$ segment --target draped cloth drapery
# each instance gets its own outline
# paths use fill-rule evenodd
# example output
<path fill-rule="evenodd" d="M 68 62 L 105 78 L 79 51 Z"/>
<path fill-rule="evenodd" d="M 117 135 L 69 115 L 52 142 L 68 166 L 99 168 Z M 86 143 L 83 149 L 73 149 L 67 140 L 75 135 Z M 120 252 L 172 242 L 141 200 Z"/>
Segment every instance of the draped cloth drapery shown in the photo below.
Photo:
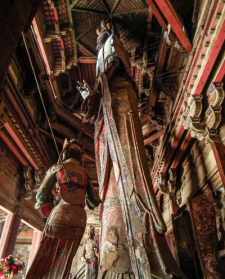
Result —
<path fill-rule="evenodd" d="M 102 96 L 101 108 L 96 122 L 95 137 L 95 144 L 97 171 L 100 190 L 100 196 L 102 200 L 101 215 L 102 224 L 100 244 L 100 270 L 99 278 L 119 278 L 119 274 L 128 278 L 133 276 L 137 279 L 142 278 L 148 279 L 153 278 L 171 278 L 170 274 L 174 273 L 180 274 L 177 270 L 176 265 L 164 240 L 165 225 L 159 211 L 158 210 L 152 189 L 151 181 L 146 159 L 137 107 L 137 97 L 131 82 L 125 73 L 120 72 L 120 74 L 114 74 L 109 82 L 106 75 L 102 74 L 99 79 L 100 89 Z M 118 242 L 114 248 L 123 252 L 116 251 L 113 256 L 113 247 L 107 263 L 107 252 L 104 252 L 104 248 L 108 242 L 108 234 L 112 227 L 118 235 Z M 108 266 L 108 270 L 105 269 L 104 265 Z"/>
<path fill-rule="evenodd" d="M 54 219 L 57 218 L 57 214 L 61 214 L 57 208 L 54 209 L 49 217 L 43 233 L 39 248 L 31 265 L 26 275 L 26 279 L 68 279 L 69 277 L 72 262 L 75 254 L 78 248 L 85 229 L 85 224 L 76 227 L 65 226 L 61 228 L 57 228 L 58 231 L 62 231 L 65 237 L 61 236 L 54 235 L 54 227 L 51 225 L 54 224 Z M 72 210 L 73 214 L 77 214 L 77 219 L 81 218 L 86 220 L 86 214 L 84 210 L 79 209 L 79 213 L 76 206 L 72 207 L 70 206 L 69 210 Z M 66 213 L 67 210 L 63 210 L 62 218 L 67 218 Z"/>

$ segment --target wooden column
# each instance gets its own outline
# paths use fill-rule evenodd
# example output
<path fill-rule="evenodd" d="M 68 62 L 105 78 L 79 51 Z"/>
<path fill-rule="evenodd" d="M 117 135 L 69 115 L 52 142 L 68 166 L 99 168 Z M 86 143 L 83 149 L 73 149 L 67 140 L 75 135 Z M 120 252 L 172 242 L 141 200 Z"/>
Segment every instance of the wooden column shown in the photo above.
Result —
<path fill-rule="evenodd" d="M 216 142 L 212 142 L 211 145 L 211 147 L 213 151 L 216 162 L 221 179 L 224 187 L 225 187 L 225 147 L 222 143 Z"/>
<path fill-rule="evenodd" d="M 13 251 L 16 241 L 18 231 L 21 219 L 20 218 L 17 214 L 11 213 L 10 212 L 6 218 L 3 229 L 0 241 L 0 258 L 1 258 L 13 253 Z"/>
<path fill-rule="evenodd" d="M 38 230 L 35 229 L 33 230 L 32 243 L 30 252 L 29 257 L 27 268 L 28 270 L 34 258 L 39 247 L 42 235 L 42 232 Z"/>

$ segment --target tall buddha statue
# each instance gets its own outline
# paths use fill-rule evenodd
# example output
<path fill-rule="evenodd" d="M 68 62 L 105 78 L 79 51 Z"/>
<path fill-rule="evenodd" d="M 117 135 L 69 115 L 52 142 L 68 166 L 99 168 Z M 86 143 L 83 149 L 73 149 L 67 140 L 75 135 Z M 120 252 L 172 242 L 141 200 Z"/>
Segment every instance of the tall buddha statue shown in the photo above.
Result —
<path fill-rule="evenodd" d="M 130 74 L 129 56 L 119 38 L 115 33 L 109 22 L 104 21 L 97 32 L 98 36 L 97 43 L 96 85 L 89 93 L 82 106 L 83 110 L 89 118 L 93 119 L 93 112 L 95 120 L 95 150 L 99 189 L 99 194 L 102 201 L 100 212 L 101 227 L 100 240 L 100 267 L 98 278 L 129 278 L 142 279 L 159 278 L 163 279 L 174 278 L 184 278 L 179 270 L 166 242 L 165 237 L 166 226 L 157 205 L 147 162 L 138 112 L 138 102 L 136 90 Z M 96 114 L 97 107 L 99 108 Z"/>

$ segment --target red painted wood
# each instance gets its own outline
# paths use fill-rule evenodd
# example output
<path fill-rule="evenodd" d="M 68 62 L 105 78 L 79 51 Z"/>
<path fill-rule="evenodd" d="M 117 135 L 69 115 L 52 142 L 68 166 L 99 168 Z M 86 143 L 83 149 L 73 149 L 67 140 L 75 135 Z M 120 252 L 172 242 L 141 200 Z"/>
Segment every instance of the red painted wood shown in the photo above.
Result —
<path fill-rule="evenodd" d="M 169 0 L 154 0 L 162 13 L 167 20 L 168 22 L 171 26 L 173 31 L 176 35 L 179 41 L 186 51 L 189 52 L 192 50 L 192 45 L 185 31 L 184 32 L 184 27 L 176 12 L 171 4 Z"/>
<path fill-rule="evenodd" d="M 8 123 L 4 124 L 4 125 L 7 131 L 17 145 L 20 149 L 31 165 L 36 169 L 38 169 L 38 167 L 36 163 L 27 151 L 24 145 L 13 129 L 9 124 L 10 123 Z"/>
<path fill-rule="evenodd" d="M 207 65 L 206 65 L 204 70 L 201 76 L 200 80 L 196 89 L 194 95 L 200 95 L 202 92 L 205 86 L 210 74 L 212 71 L 215 64 L 216 60 L 220 53 L 224 44 L 225 38 L 225 19 L 222 27 L 218 35 L 210 54 Z"/>
<path fill-rule="evenodd" d="M 152 12 L 155 17 L 162 28 L 165 30 L 167 29 L 167 25 L 166 22 L 160 12 L 156 6 L 153 2 L 153 0 L 148 0 L 148 5 Z"/>
<path fill-rule="evenodd" d="M 83 64 L 96 64 L 96 58 L 94 57 L 88 57 L 82 56 L 78 58 L 78 63 Z"/>
<path fill-rule="evenodd" d="M 218 73 L 217 74 L 216 78 L 215 78 L 214 82 L 218 83 L 223 81 L 225 76 L 225 58 L 224 60 L 221 67 L 220 68 Z"/>
<path fill-rule="evenodd" d="M 8 213 L 8 215 L 4 224 L 4 225 L 0 241 L 0 258 L 5 257 L 13 253 L 14 247 L 16 242 L 17 234 L 19 227 L 21 219 L 20 218 L 17 214 L 12 213 Z"/>
<path fill-rule="evenodd" d="M 28 162 L 23 156 L 15 145 L 15 143 L 14 145 L 3 131 L 0 131 L 0 137 L 9 149 L 15 156 L 18 160 L 23 166 L 28 166 L 29 164 Z"/>
<path fill-rule="evenodd" d="M 189 133 L 182 144 L 181 145 L 178 151 L 176 152 L 177 154 L 174 161 L 173 162 L 170 167 L 171 168 L 176 170 L 180 164 L 183 158 L 192 138 L 190 134 L 191 133 Z"/>
<path fill-rule="evenodd" d="M 223 144 L 222 143 L 214 142 L 210 144 L 213 151 L 214 155 L 217 165 L 218 169 L 222 182 L 225 188 L 225 148 Z"/>

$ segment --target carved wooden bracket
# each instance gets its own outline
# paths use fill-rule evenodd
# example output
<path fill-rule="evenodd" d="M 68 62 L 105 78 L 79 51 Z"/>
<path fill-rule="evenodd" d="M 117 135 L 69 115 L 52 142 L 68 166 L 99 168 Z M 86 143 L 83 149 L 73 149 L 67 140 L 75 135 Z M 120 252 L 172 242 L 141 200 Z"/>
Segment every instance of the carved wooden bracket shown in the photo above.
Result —
<path fill-rule="evenodd" d="M 219 136 L 219 128 L 221 124 L 222 118 L 222 108 L 225 96 L 225 93 L 221 84 L 212 83 L 209 88 L 206 97 L 207 105 L 205 108 L 203 105 L 203 99 L 202 95 L 198 96 L 192 96 L 190 103 L 186 110 L 184 117 L 184 125 L 185 129 L 190 129 L 192 136 L 200 140 L 214 141 L 218 140 Z"/>
<path fill-rule="evenodd" d="M 212 84 L 209 88 L 207 95 L 208 103 L 209 107 L 207 109 L 205 113 L 205 120 L 208 137 L 211 140 L 216 140 L 218 137 L 219 127 L 221 123 L 222 119 L 222 106 L 224 101 L 225 95 L 225 93 L 223 89 L 222 84 Z"/>

